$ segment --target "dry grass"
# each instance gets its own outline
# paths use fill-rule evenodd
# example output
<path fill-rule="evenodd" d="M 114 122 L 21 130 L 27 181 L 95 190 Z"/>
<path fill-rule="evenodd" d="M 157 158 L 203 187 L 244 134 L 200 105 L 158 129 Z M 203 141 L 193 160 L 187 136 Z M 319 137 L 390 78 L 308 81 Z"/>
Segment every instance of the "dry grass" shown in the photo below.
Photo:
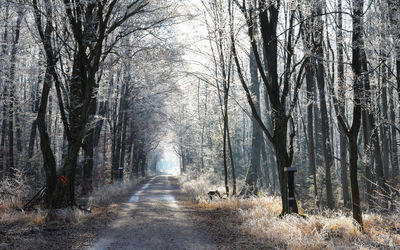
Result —
<path fill-rule="evenodd" d="M 88 205 L 92 207 L 100 207 L 109 205 L 115 202 L 122 196 L 126 195 L 131 192 L 131 190 L 137 186 L 137 185 L 144 179 L 140 178 L 137 180 L 127 181 L 122 183 L 120 182 L 112 184 L 108 184 L 95 189 L 90 195 L 88 201 Z"/>
<path fill-rule="evenodd" d="M 44 210 L 39 209 L 35 211 L 23 212 L 19 211 L 13 206 L 8 206 L 8 204 L 0 206 L 0 227 L 7 228 L 18 227 L 18 225 L 33 226 L 37 226 L 43 224 L 45 221 L 48 213 Z M 12 205 L 17 205 L 17 202 Z"/>
<path fill-rule="evenodd" d="M 107 225 L 118 217 L 121 207 L 121 202 L 126 201 L 128 195 L 139 182 L 135 182 L 131 183 L 108 185 L 94 191 L 89 198 L 93 205 L 91 208 L 91 213 L 84 212 L 78 209 L 58 209 L 48 210 L 36 207 L 36 211 L 18 211 L 16 207 L 22 207 L 23 203 L 20 198 L 10 200 L 0 195 L 0 243 L 4 243 L 0 249 L 53 249 L 57 248 L 76 249 L 86 249 L 90 244 Z M 80 200 L 84 202 L 85 198 Z M 31 193 L 28 198 L 32 197 Z"/>
<path fill-rule="evenodd" d="M 224 190 L 222 186 L 215 184 L 219 182 L 215 179 L 215 175 L 210 171 L 208 172 L 203 174 L 197 178 L 190 178 L 195 175 L 192 173 L 188 173 L 185 175 L 181 175 L 179 180 L 182 184 L 182 189 L 189 197 L 190 198 L 198 201 L 203 200 L 207 198 L 207 193 L 212 190 L 216 190 L 218 189 L 219 191 Z"/>
<path fill-rule="evenodd" d="M 278 217 L 281 211 L 281 203 L 280 198 L 268 196 L 248 199 L 232 198 L 210 201 L 205 195 L 207 190 L 200 188 L 208 185 L 205 179 L 201 179 L 197 181 L 193 180 L 183 184 L 184 192 L 191 192 L 197 202 L 197 207 L 202 210 L 221 210 L 232 211 L 227 215 L 239 217 L 241 222 L 237 229 L 250 236 L 255 237 L 269 246 L 273 245 L 276 248 L 305 249 L 387 249 L 400 248 L 400 210 L 391 215 L 383 215 L 371 213 L 367 213 L 363 215 L 365 233 L 362 233 L 359 228 L 354 222 L 352 218 L 339 211 L 324 211 L 320 214 L 310 215 L 305 218 L 293 215 L 287 215 L 282 218 Z"/>
<path fill-rule="evenodd" d="M 89 214 L 77 209 L 73 209 L 69 208 L 65 209 L 55 209 L 51 211 L 40 208 L 34 211 L 19 211 L 18 208 L 22 207 L 25 202 L 21 201 L 28 189 L 23 175 L 19 175 L 18 179 L 11 180 L 6 178 L 0 184 L 0 191 L 9 194 L 0 196 L 0 226 L 4 228 L 21 227 L 28 226 L 26 227 L 42 225 L 50 221 L 55 222 L 60 224 L 69 223 L 75 224 L 80 222 L 83 218 L 90 216 L 95 216 L 97 212 L 101 210 L 102 207 L 106 207 L 117 201 L 121 197 L 129 193 L 132 189 L 138 185 L 139 181 L 126 182 L 106 185 L 93 191 L 89 198 L 89 203 L 88 205 L 92 207 L 92 214 Z"/>
<path fill-rule="evenodd" d="M 24 171 L 18 169 L 14 169 L 14 178 L 5 177 L 0 183 L 0 225 L 3 227 L 12 227 L 19 224 L 23 224 L 35 226 L 41 224 L 45 220 L 46 216 L 46 212 L 42 210 L 38 210 L 33 212 L 22 212 L 17 209 L 23 206 L 23 199 L 25 199 L 31 195 L 31 192 L 29 192 L 28 179 Z"/>
<path fill-rule="evenodd" d="M 207 193 L 211 190 L 216 190 L 217 188 L 213 185 L 204 185 L 204 180 L 196 181 L 198 180 L 189 180 L 191 181 L 187 181 L 183 182 L 182 187 L 183 191 L 187 194 L 188 194 L 191 199 L 197 200 L 199 201 L 204 199 L 207 197 Z"/>
<path fill-rule="evenodd" d="M 25 172 L 19 169 L 13 169 L 14 174 L 13 178 L 8 177 L 4 177 L 0 182 L 0 206 L 4 208 L 5 207 L 15 207 L 20 205 L 22 199 L 27 197 L 30 193 L 29 192 L 29 188 L 28 184 L 29 182 Z"/>

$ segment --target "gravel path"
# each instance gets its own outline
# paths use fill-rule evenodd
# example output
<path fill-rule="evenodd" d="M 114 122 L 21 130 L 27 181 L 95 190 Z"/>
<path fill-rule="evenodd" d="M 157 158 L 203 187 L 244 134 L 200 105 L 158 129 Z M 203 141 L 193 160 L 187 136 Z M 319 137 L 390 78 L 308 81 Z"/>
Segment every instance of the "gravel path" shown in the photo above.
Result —
<path fill-rule="evenodd" d="M 194 249 L 217 249 L 217 247 L 212 239 L 204 229 L 200 228 L 192 218 L 191 211 L 179 205 L 181 201 L 179 199 L 179 186 L 176 177 L 170 176 L 157 176 L 153 178 L 130 198 L 129 202 L 123 204 L 120 218 L 113 223 L 103 234 L 89 249 Z"/>

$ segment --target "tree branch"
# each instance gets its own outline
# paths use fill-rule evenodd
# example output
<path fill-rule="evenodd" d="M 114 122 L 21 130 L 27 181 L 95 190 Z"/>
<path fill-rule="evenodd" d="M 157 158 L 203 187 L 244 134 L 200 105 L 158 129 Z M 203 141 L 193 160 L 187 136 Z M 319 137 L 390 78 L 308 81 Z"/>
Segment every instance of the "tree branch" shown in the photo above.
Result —
<path fill-rule="evenodd" d="M 107 35 L 114 31 L 117 27 L 121 26 L 125 21 L 136 14 L 140 13 L 149 3 L 148 1 L 140 5 L 132 11 L 130 12 L 125 13 L 125 14 L 122 18 L 110 25 L 111 26 L 107 29 L 106 34 Z M 140 1 L 138 0 L 134 2 L 136 3 Z"/>
<path fill-rule="evenodd" d="M 246 96 L 249 104 L 252 111 L 253 116 L 259 124 L 265 133 L 267 137 L 270 141 L 273 141 L 273 137 L 262 121 L 256 109 L 249 90 L 243 75 L 239 60 L 237 55 L 233 31 L 231 31 L 231 41 L 232 45 L 231 47 L 236 66 L 237 66 L 237 70 L 238 72 L 239 78 L 246 93 Z"/>

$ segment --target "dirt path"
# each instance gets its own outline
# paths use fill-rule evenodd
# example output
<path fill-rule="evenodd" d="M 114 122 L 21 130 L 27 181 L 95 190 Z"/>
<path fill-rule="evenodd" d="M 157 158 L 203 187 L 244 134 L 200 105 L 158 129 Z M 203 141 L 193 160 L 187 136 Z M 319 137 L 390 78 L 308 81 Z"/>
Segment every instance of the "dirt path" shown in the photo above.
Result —
<path fill-rule="evenodd" d="M 207 230 L 197 224 L 191 215 L 192 211 L 179 204 L 183 201 L 180 194 L 178 180 L 172 176 L 157 176 L 152 179 L 132 196 L 129 201 L 123 204 L 121 214 L 119 219 L 115 221 L 89 249 L 217 249 L 213 239 L 207 234 Z"/>

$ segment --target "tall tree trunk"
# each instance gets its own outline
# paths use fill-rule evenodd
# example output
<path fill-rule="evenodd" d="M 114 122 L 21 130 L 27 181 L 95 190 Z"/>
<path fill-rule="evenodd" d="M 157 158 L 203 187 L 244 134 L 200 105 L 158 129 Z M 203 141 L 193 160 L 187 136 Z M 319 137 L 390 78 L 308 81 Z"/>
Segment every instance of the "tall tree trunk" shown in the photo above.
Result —
<path fill-rule="evenodd" d="M 206 84 L 205 90 L 205 94 L 204 111 L 204 116 L 201 122 L 202 122 L 201 139 L 201 150 L 200 154 L 201 160 L 201 168 L 204 169 L 204 142 L 205 124 L 206 119 L 208 110 L 207 111 L 208 103 L 208 89 Z M 198 95 L 198 107 L 200 106 L 199 97 Z M 199 87 L 200 87 L 200 81 L 199 83 Z M 200 114 L 199 112 L 199 116 L 200 118 Z M 198 89 L 199 92 L 199 88 Z"/>
<path fill-rule="evenodd" d="M 391 31 L 395 49 L 396 76 L 398 98 L 397 99 L 399 103 L 400 101 L 400 33 L 398 24 L 400 23 L 400 14 L 399 16 L 400 8 L 400 3 L 396 0 L 388 0 L 389 12 L 389 17 L 392 28 L 393 27 Z M 397 178 L 400 174 L 398 161 L 399 162 L 398 156 L 396 153 L 397 163 L 397 164 L 392 166 L 393 170 L 393 178 Z M 398 111 L 400 114 L 400 105 L 398 102 Z M 394 125 L 391 129 L 396 130 Z M 394 123 L 393 118 L 392 120 L 393 124 L 397 124 L 399 123 Z M 394 111 L 394 108 L 391 109 Z M 392 136 L 393 138 L 393 134 L 392 132 Z"/>
<path fill-rule="evenodd" d="M 103 119 L 97 120 L 94 117 L 96 113 L 96 100 L 93 99 L 91 110 L 92 113 L 90 119 L 93 123 L 92 127 L 88 131 L 84 139 L 82 148 L 84 151 L 83 176 L 82 195 L 87 194 L 93 190 L 93 178 L 92 180 L 94 165 L 94 151 L 96 146 L 97 148 L 100 138 L 100 134 L 102 127 Z M 104 116 L 106 111 L 105 104 L 106 106 L 106 102 L 102 102 L 100 105 L 98 115 L 100 116 Z"/>
<path fill-rule="evenodd" d="M 344 64 L 343 51 L 344 53 L 343 42 L 343 34 L 342 29 L 343 25 L 342 10 L 342 0 L 338 0 L 337 11 L 338 9 L 338 19 L 337 44 L 338 64 L 337 68 L 338 76 L 338 97 L 339 95 L 338 110 L 339 114 L 343 117 L 345 117 L 346 111 L 345 85 Z M 345 208 L 350 205 L 349 189 L 348 179 L 347 152 L 347 140 L 346 135 L 341 127 L 339 125 L 339 129 L 340 137 L 339 135 L 340 145 L 340 160 L 341 172 L 342 190 L 342 194 Z"/>
<path fill-rule="evenodd" d="M 318 141 L 314 139 L 314 133 L 316 136 L 316 128 L 320 127 L 315 125 L 317 125 L 317 121 L 318 113 L 316 113 L 314 119 L 314 110 L 316 109 L 315 105 L 317 98 L 315 87 L 315 71 L 314 66 L 316 62 L 314 58 L 310 58 L 309 62 L 307 66 L 308 70 L 306 73 L 306 87 L 307 95 L 306 93 L 307 103 L 307 128 L 305 128 L 307 132 L 307 144 L 308 162 L 309 163 L 308 170 L 308 175 L 312 178 L 314 193 L 315 204 L 319 207 L 319 201 L 317 184 L 316 167 L 316 152 L 315 147 Z M 313 37 L 312 34 L 314 23 L 312 18 L 310 18 L 304 22 L 304 27 L 301 33 L 303 43 L 306 49 L 310 51 L 313 49 L 313 45 L 312 41 Z M 320 138 L 317 135 L 316 138 Z"/>
<path fill-rule="evenodd" d="M 146 168 L 147 164 L 146 162 L 147 158 L 145 153 L 142 150 L 141 157 L 141 162 L 140 160 L 141 166 L 140 164 L 141 168 L 140 166 L 141 172 L 141 177 L 145 177 L 146 175 Z"/>
<path fill-rule="evenodd" d="M 40 147 L 42 152 L 43 160 L 43 166 L 45 171 L 46 181 L 46 191 L 45 202 L 49 206 L 52 192 L 55 188 L 57 179 L 56 178 L 56 163 L 54 155 L 52 150 L 50 146 L 51 144 L 49 135 L 47 131 L 45 118 L 48 101 L 48 98 L 51 86 L 51 79 L 50 70 L 48 66 L 46 69 L 40 102 L 40 104 L 38 112 L 37 123 L 40 139 Z"/>
<path fill-rule="evenodd" d="M 398 45 L 397 53 L 396 57 L 397 56 L 396 62 L 397 86 L 398 98 L 398 102 L 400 102 L 400 45 Z M 393 174 L 394 178 L 397 178 L 399 176 L 400 172 L 399 168 L 399 164 L 398 164 L 394 166 L 393 170 Z M 398 111 L 400 114 L 400 103 L 398 106 Z M 400 39 L 400 35 L 399 33 L 399 37 L 397 40 L 399 43 Z"/>
<path fill-rule="evenodd" d="M 398 45 L 399 47 L 397 51 L 396 67 L 397 81 L 397 91 L 398 97 L 397 99 L 399 103 L 400 101 L 400 45 Z M 393 169 L 393 175 L 396 179 L 399 176 L 400 172 L 399 168 L 399 164 L 397 164 Z M 400 38 L 400 34 L 399 36 L 399 39 L 397 40 L 399 43 Z M 398 105 L 399 107 L 399 114 L 400 112 L 400 105 Z"/>
<path fill-rule="evenodd" d="M 261 170 L 263 170 L 264 175 L 263 177 L 265 181 L 265 186 L 267 189 L 268 185 L 271 185 L 270 174 L 270 167 L 272 167 L 269 163 L 270 155 L 268 154 L 267 156 L 267 147 L 263 136 L 261 143 L 261 150 L 262 162 L 260 165 Z"/>
<path fill-rule="evenodd" d="M 265 140 L 265 136 L 262 134 L 261 150 L 261 154 L 265 162 L 266 174 L 270 172 L 271 176 L 269 180 L 265 180 L 272 185 L 270 185 L 271 189 L 271 193 L 276 193 L 277 189 L 278 176 L 277 172 L 276 157 L 274 153 L 273 146 L 270 140 Z M 268 91 L 264 85 L 263 91 L 264 95 L 263 96 L 263 102 L 265 106 L 265 110 L 261 111 L 264 115 L 264 121 L 268 129 L 273 128 L 270 114 L 272 110 L 271 111 L 270 103 L 268 95 Z M 268 63 L 265 58 L 264 65 L 265 68 Z M 260 109 L 261 107 L 261 94 L 260 96 Z M 264 150 L 263 148 L 264 145 Z"/>
<path fill-rule="evenodd" d="M 113 144 L 114 142 L 115 147 L 112 154 L 112 170 L 113 180 L 118 180 L 119 178 L 119 172 L 118 168 L 120 167 L 121 143 L 122 139 L 122 134 L 123 120 L 124 112 L 126 108 L 125 101 L 126 96 L 128 87 L 128 83 L 124 81 L 121 91 L 119 103 L 119 108 L 116 125 L 115 130 L 115 138 Z"/>
<path fill-rule="evenodd" d="M 243 113 L 242 122 L 242 127 L 241 132 L 242 130 L 242 154 L 243 162 L 246 163 L 247 161 L 246 144 L 246 115 L 247 114 Z"/>
<path fill-rule="evenodd" d="M 140 145 L 135 145 L 134 152 L 135 152 L 134 157 L 134 159 L 132 163 L 133 164 L 132 169 L 134 169 L 134 171 L 133 171 L 135 175 L 136 179 L 139 178 L 139 169 L 140 165 L 139 167 L 140 153 L 140 149 L 137 147 L 140 147 Z"/>
<path fill-rule="evenodd" d="M 7 106 L 8 106 L 6 101 L 4 101 L 3 104 L 2 112 L 2 116 L 3 120 L 2 121 L 1 134 L 0 151 L 1 177 L 5 176 L 7 172 L 6 142 L 7 132 L 8 117 L 7 110 Z M 3 95 L 3 99 L 7 101 L 8 95 L 7 86 L 4 86 Z"/>
<path fill-rule="evenodd" d="M 357 168 L 358 164 L 357 162 L 358 158 L 358 154 L 357 139 L 358 131 L 355 129 L 353 129 L 351 134 L 349 137 L 349 148 L 350 164 L 350 180 L 351 186 L 352 202 L 352 206 L 353 218 L 362 226 L 363 226 L 362 217 L 362 213 L 360 199 L 358 183 L 358 177 Z M 360 115 L 356 113 L 356 119 L 360 119 Z M 360 113 L 362 111 L 356 111 Z M 353 125 L 352 128 L 354 127 Z"/>
<path fill-rule="evenodd" d="M 253 116 L 251 120 L 252 124 L 252 129 L 251 152 L 251 161 L 248 168 L 246 175 L 245 181 L 245 185 L 240 193 L 243 194 L 248 188 L 248 186 L 257 185 L 257 181 L 259 177 L 260 171 L 260 165 L 261 141 L 263 138 L 261 129 L 258 123 Z M 250 90 L 254 98 L 254 103 L 257 113 L 260 113 L 260 96 L 258 75 L 258 71 L 256 63 L 254 56 L 254 52 L 250 49 L 250 67 L 251 85 Z"/>
<path fill-rule="evenodd" d="M 23 148 L 22 135 L 22 131 L 21 126 L 22 128 L 22 123 L 19 115 L 21 111 L 18 107 L 14 110 L 16 111 L 15 115 L 15 119 L 16 137 L 16 146 L 18 154 L 22 153 Z M 18 167 L 18 163 L 17 161 L 17 165 Z"/>
<path fill-rule="evenodd" d="M 1 133 L 0 152 L 0 178 L 1 178 L 6 175 L 6 170 L 7 166 L 5 154 L 6 150 L 6 141 L 5 139 L 7 135 L 7 117 L 8 119 L 7 110 L 7 106 L 8 92 L 8 88 L 6 84 L 4 84 L 3 92 L 2 97 L 4 101 L 3 100 L 2 117 Z M 7 53 L 8 35 L 8 26 L 7 24 L 9 16 L 9 5 L 6 5 L 6 10 L 4 24 L 5 22 L 4 30 L 2 38 L 1 55 L 0 59 L 3 66 L 7 65 L 6 60 L 7 59 L 3 58 Z M 0 75 L 0 80 L 4 80 L 1 82 L 5 82 L 3 75 Z"/>
<path fill-rule="evenodd" d="M 281 197 L 282 199 L 283 209 L 281 214 L 283 215 L 287 213 L 298 213 L 297 202 L 295 202 L 295 207 L 293 211 L 289 211 L 288 194 L 288 189 L 287 182 L 288 184 L 288 179 L 287 175 L 284 170 L 291 166 L 291 162 L 287 153 L 287 145 L 285 137 L 287 136 L 287 129 L 282 123 L 279 129 L 275 128 L 274 131 L 274 145 L 275 151 L 277 155 L 277 161 L 279 178 Z"/>
<path fill-rule="evenodd" d="M 318 23 L 316 29 L 316 38 L 317 42 L 315 45 L 315 49 L 317 65 L 316 73 L 317 75 L 318 88 L 320 104 L 321 114 L 321 123 L 323 146 L 324 159 L 325 169 L 325 178 L 327 197 L 327 202 L 328 208 L 333 209 L 335 204 L 333 195 L 331 175 L 331 168 L 333 165 L 333 159 L 331 149 L 331 143 L 329 133 L 329 121 L 325 96 L 325 78 L 324 57 L 324 53 L 322 44 L 323 42 L 323 27 L 322 18 L 318 18 Z M 316 14 L 319 15 L 322 13 L 322 8 L 324 8 L 325 2 L 321 1 L 317 8 Z"/>
<path fill-rule="evenodd" d="M 338 115 L 338 119 L 339 123 L 348 136 L 349 142 L 350 173 L 350 179 L 352 199 L 352 203 L 353 217 L 363 229 L 362 214 L 359 192 L 358 181 L 358 135 L 361 124 L 361 116 L 362 110 L 361 106 L 362 92 L 362 57 L 361 53 L 363 44 L 362 31 L 362 22 L 361 17 L 363 10 L 363 0 L 353 0 L 353 11 L 352 22 L 353 26 L 352 45 L 352 67 L 354 76 L 353 85 L 353 98 L 354 102 L 353 107 L 353 121 L 350 129 L 348 129 L 341 115 Z"/>
<path fill-rule="evenodd" d="M 37 130 L 37 118 L 35 118 L 32 123 L 30 131 L 30 137 L 28 147 L 28 159 L 27 166 L 28 164 L 28 169 L 30 168 L 32 163 L 31 160 L 33 156 L 34 152 L 34 148 Z M 39 108 L 40 101 L 39 90 L 40 83 L 42 80 L 42 69 L 39 69 L 38 79 L 36 84 L 34 88 L 34 93 L 33 91 L 32 96 L 34 101 L 32 107 L 32 111 L 33 113 L 37 113 Z"/>
<path fill-rule="evenodd" d="M 383 60 L 381 68 L 381 75 L 382 77 L 381 82 L 382 84 L 381 89 L 382 93 L 381 98 L 382 107 L 381 114 L 381 118 L 383 121 L 382 125 L 380 127 L 381 136 L 382 144 L 382 154 L 385 180 L 389 180 L 390 178 L 389 174 L 390 164 L 389 155 L 390 151 L 389 144 L 389 138 L 390 138 L 388 126 L 387 124 L 389 120 L 388 117 L 388 101 L 387 94 L 388 90 L 387 89 L 388 85 L 386 77 L 387 77 L 386 62 L 386 56 L 384 52 L 382 55 Z"/>
<path fill-rule="evenodd" d="M 384 174 L 384 169 L 381 151 L 381 147 L 379 137 L 379 131 L 376 125 L 374 113 L 370 108 L 366 108 L 368 115 L 368 122 L 371 130 L 370 131 L 371 138 L 370 139 L 370 145 L 373 149 L 374 156 L 376 165 L 376 175 L 378 183 L 379 188 L 381 193 L 387 195 L 388 193 L 386 182 Z M 370 83 L 368 74 L 366 74 L 364 78 L 364 84 L 365 98 L 367 103 L 367 107 L 371 107 L 373 102 L 372 100 Z M 368 72 L 368 65 L 366 55 L 363 48 L 360 52 L 361 63 L 362 65 L 362 69 L 364 72 Z M 384 197 L 382 206 L 386 206 L 386 200 Z M 362 1 L 358 0 L 356 1 Z"/>
<path fill-rule="evenodd" d="M 309 166 L 308 175 L 312 177 L 314 190 L 314 195 L 315 201 L 318 207 L 319 202 L 318 191 L 317 187 L 316 166 L 315 152 L 314 141 L 314 129 L 313 125 L 314 121 L 313 119 L 314 97 L 314 88 L 315 84 L 314 77 L 314 71 L 312 67 L 312 62 L 307 66 L 311 69 L 307 73 L 306 77 L 307 99 L 308 103 L 307 108 L 307 122 L 308 150 Z"/>
<path fill-rule="evenodd" d="M 371 184 L 372 180 L 372 176 L 371 172 L 373 161 L 373 156 L 370 149 L 370 132 L 371 130 L 368 117 L 367 111 L 364 108 L 362 111 L 362 117 L 363 139 L 363 143 L 364 147 L 363 152 L 363 161 L 362 161 L 365 168 L 365 178 L 366 196 L 366 200 L 369 206 L 369 208 L 373 208 L 372 196 L 371 198 L 372 192 L 372 188 Z M 363 105 L 366 105 L 364 101 L 363 100 Z M 364 100 L 365 100 L 365 95 L 363 99 Z"/>
<path fill-rule="evenodd" d="M 16 83 L 14 82 L 15 78 L 16 68 L 16 62 L 17 46 L 19 42 L 20 34 L 20 28 L 23 16 L 22 10 L 19 10 L 18 13 L 17 21 L 15 29 L 15 33 L 11 51 L 10 60 L 10 69 L 8 77 L 6 84 L 9 88 L 9 107 L 8 128 L 9 150 L 8 160 L 7 162 L 8 172 L 12 174 L 14 166 L 14 120 L 16 105 L 15 96 L 15 87 Z"/>
<path fill-rule="evenodd" d="M 234 160 L 233 156 L 233 152 L 231 142 L 230 134 L 229 129 L 229 125 L 227 128 L 227 140 L 229 152 L 231 166 L 232 176 L 232 187 L 233 185 L 232 195 L 236 195 L 237 191 L 236 177 L 235 168 Z"/>
<path fill-rule="evenodd" d="M 180 156 L 182 164 L 182 170 L 181 168 L 182 173 L 185 173 L 186 171 L 186 157 L 183 147 L 182 143 L 180 147 L 181 157 Z"/>
<path fill-rule="evenodd" d="M 314 105 L 313 111 L 314 117 L 314 135 L 315 142 L 316 166 L 316 170 L 318 173 L 318 168 L 323 165 L 323 143 L 324 143 L 322 139 L 322 128 L 321 123 L 322 125 L 321 115 L 321 111 L 319 107 L 319 105 Z M 321 101 L 319 99 L 317 89 L 315 86 L 314 91 L 314 99 L 316 103 Z M 322 192 L 322 188 L 320 187 L 321 192 Z"/>
<path fill-rule="evenodd" d="M 223 121 L 224 119 L 223 132 L 223 155 L 224 173 L 224 181 L 226 194 L 229 196 L 228 176 L 227 161 L 227 128 L 228 124 L 227 119 L 227 107 L 225 104 L 225 96 L 224 98 L 224 114 Z"/>
<path fill-rule="evenodd" d="M 93 182 L 92 177 L 94 149 L 94 134 L 92 128 L 87 135 L 85 137 L 82 148 L 84 151 L 83 175 L 82 194 L 83 195 L 87 194 L 92 191 L 92 186 Z"/>
<path fill-rule="evenodd" d="M 392 173 L 392 177 L 394 180 L 397 176 L 399 172 L 398 146 L 397 143 L 399 142 L 397 141 L 396 118 L 394 101 L 393 99 L 395 98 L 393 88 L 390 88 L 390 96 L 389 100 L 390 110 L 390 117 L 392 125 L 391 128 L 391 157 Z"/>
<path fill-rule="evenodd" d="M 127 132 L 128 116 L 126 112 L 124 113 L 123 122 L 121 144 L 121 151 L 119 167 L 125 168 L 125 160 L 126 142 Z"/>

